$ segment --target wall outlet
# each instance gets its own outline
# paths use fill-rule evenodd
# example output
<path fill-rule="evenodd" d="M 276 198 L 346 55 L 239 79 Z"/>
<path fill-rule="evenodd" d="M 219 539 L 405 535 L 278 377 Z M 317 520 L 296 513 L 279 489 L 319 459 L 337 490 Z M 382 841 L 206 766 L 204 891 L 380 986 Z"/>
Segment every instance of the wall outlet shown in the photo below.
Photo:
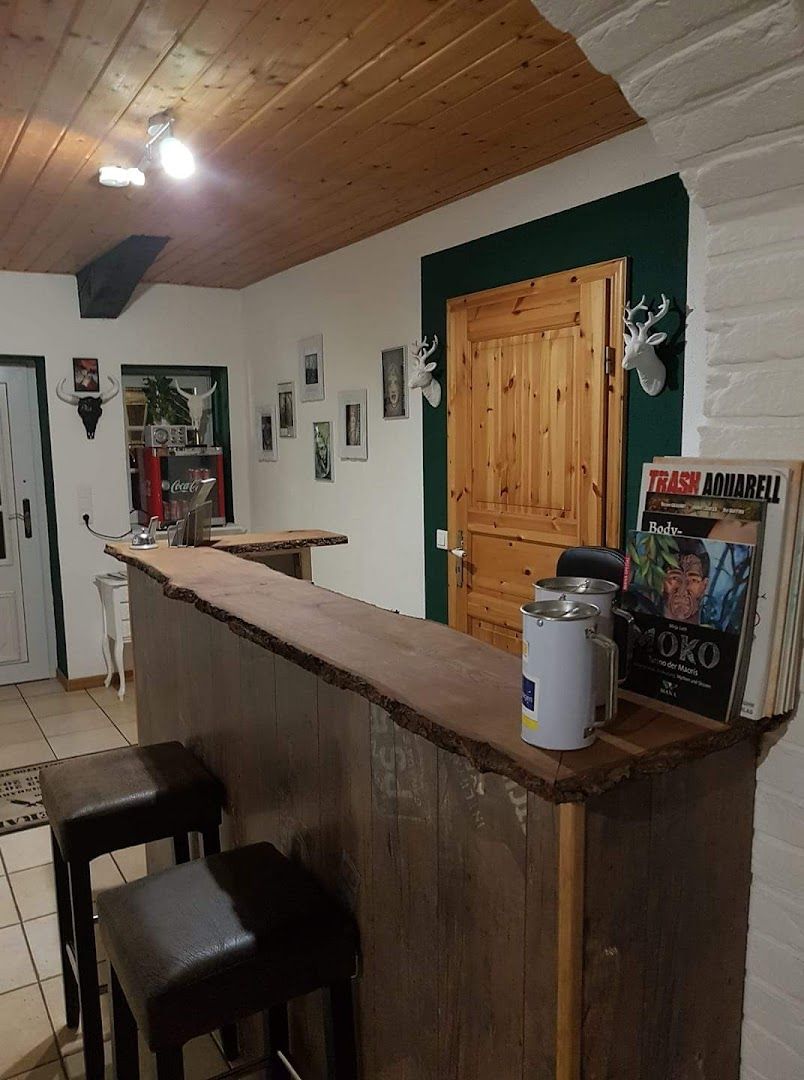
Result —
<path fill-rule="evenodd" d="M 448 549 L 448 531 L 444 529 L 436 529 L 436 548 L 444 550 Z"/>
<path fill-rule="evenodd" d="M 84 515 L 88 515 L 91 523 L 93 516 L 93 498 L 92 487 L 87 484 L 80 484 L 77 488 L 77 496 L 79 515 L 79 519 L 83 520 Z"/>

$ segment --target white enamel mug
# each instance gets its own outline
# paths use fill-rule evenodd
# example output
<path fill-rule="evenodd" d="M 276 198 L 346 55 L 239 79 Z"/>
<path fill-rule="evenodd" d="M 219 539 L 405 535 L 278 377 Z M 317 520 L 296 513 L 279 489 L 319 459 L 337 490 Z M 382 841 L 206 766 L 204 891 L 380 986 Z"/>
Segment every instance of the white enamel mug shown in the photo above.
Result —
<path fill-rule="evenodd" d="M 529 744 L 550 750 L 573 750 L 588 746 L 594 741 L 596 729 L 610 722 L 616 713 L 617 667 L 618 650 L 613 641 L 598 631 L 599 612 L 596 606 L 569 599 L 531 602 L 522 606 L 523 625 L 522 739 Z M 595 662 L 599 651 L 607 657 L 607 692 L 605 718 L 598 723 L 595 713 Z"/>
<path fill-rule="evenodd" d="M 542 579 L 536 582 L 534 588 L 534 597 L 535 601 L 556 600 L 576 600 L 591 604 L 599 609 L 598 631 L 613 641 L 614 637 L 614 620 L 615 616 L 623 619 L 629 625 L 634 622 L 632 616 L 615 605 L 615 598 L 619 590 L 615 584 L 604 579 L 565 576 Z M 608 691 L 608 658 L 599 652 L 595 662 L 595 705 L 600 706 L 605 704 Z"/>

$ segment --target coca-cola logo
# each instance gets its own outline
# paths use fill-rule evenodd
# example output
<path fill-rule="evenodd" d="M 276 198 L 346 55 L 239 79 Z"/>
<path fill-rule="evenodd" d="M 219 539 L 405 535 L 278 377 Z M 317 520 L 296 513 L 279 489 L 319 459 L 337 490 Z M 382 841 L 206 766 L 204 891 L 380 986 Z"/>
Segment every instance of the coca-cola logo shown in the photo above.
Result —
<path fill-rule="evenodd" d="M 196 480 L 190 480 L 176 479 L 171 482 L 167 481 L 162 481 L 162 487 L 163 491 L 168 491 L 172 494 L 177 495 L 190 495 L 195 493 L 198 489 L 200 485 L 200 481 Z"/>

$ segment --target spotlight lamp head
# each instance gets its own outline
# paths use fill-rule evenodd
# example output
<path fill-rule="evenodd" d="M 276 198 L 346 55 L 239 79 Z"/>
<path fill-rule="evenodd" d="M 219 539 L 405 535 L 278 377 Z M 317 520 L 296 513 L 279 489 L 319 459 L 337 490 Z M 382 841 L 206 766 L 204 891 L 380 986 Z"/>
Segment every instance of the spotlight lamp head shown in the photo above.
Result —
<path fill-rule="evenodd" d="M 174 179 L 188 179 L 195 171 L 195 161 L 191 150 L 173 134 L 174 118 L 170 113 L 163 112 L 150 117 L 148 124 L 148 132 L 149 138 L 146 146 L 149 156 L 155 148 L 160 163 L 165 173 Z"/>

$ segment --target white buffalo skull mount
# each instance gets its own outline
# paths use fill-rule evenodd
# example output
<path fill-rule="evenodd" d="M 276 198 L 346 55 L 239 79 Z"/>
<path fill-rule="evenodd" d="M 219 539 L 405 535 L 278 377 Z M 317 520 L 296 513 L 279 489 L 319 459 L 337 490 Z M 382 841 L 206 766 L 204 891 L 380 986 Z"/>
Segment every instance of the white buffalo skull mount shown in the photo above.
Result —
<path fill-rule="evenodd" d="M 409 389 L 421 388 L 423 396 L 432 407 L 437 408 L 441 400 L 441 385 L 432 373 L 437 365 L 435 361 L 427 362 L 438 346 L 438 337 L 434 334 L 432 344 L 428 346 L 426 337 L 419 341 L 414 341 L 411 346 L 412 356 L 412 371 L 409 381 Z"/>
<path fill-rule="evenodd" d="M 663 293 L 661 303 L 657 312 L 652 312 L 643 295 L 638 304 L 633 307 L 625 306 L 624 321 L 627 333 L 622 364 L 625 370 L 636 369 L 642 389 L 650 396 L 657 396 L 664 387 L 666 379 L 666 368 L 653 347 L 660 344 L 668 337 L 665 332 L 649 334 L 650 329 L 668 313 L 670 300 Z M 646 312 L 646 318 L 640 324 L 635 320 L 639 312 Z"/>
<path fill-rule="evenodd" d="M 78 414 L 84 425 L 86 433 L 88 439 L 94 439 L 98 422 L 102 413 L 102 407 L 118 394 L 120 390 L 120 383 L 111 376 L 106 376 L 111 385 L 108 391 L 99 395 L 75 394 L 66 390 L 67 378 L 62 379 L 56 386 L 56 395 L 62 401 L 77 408 Z"/>
<path fill-rule="evenodd" d="M 191 426 L 195 429 L 200 431 L 207 400 L 212 396 L 216 389 L 217 383 L 214 383 L 209 391 L 200 394 L 195 391 L 188 393 L 181 389 L 177 381 L 174 380 L 175 389 L 179 394 L 187 403 L 187 407 L 191 422 Z"/>

